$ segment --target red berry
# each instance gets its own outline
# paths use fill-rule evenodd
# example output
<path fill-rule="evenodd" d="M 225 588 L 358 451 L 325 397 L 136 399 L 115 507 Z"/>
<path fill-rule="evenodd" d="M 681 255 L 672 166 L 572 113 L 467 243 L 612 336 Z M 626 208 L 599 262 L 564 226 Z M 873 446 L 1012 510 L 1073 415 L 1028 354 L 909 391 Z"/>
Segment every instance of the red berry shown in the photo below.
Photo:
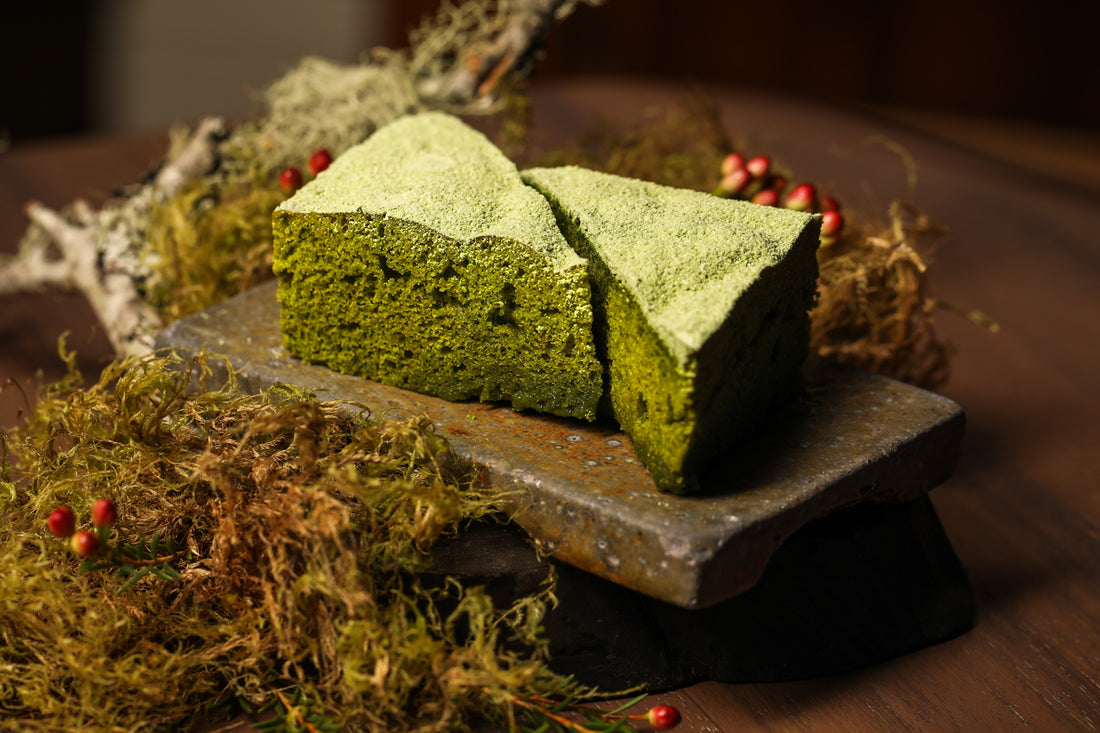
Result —
<path fill-rule="evenodd" d="M 767 206 L 777 206 L 779 199 L 779 193 L 774 189 L 768 188 L 760 191 L 752 197 L 751 201 L 754 203 Z"/>
<path fill-rule="evenodd" d="M 75 529 L 76 519 L 74 511 L 68 505 L 61 505 L 54 510 L 48 517 L 48 522 L 49 531 L 55 536 L 61 538 L 67 538 L 73 535 Z"/>
<path fill-rule="evenodd" d="M 820 207 L 822 211 L 840 211 L 840 204 L 833 196 L 821 196 L 820 203 Z"/>
<path fill-rule="evenodd" d="M 311 156 L 308 161 L 308 168 L 311 174 L 314 176 L 328 168 L 332 161 L 332 156 L 329 150 L 323 147 L 317 149 Z"/>
<path fill-rule="evenodd" d="M 289 166 L 282 171 L 280 178 L 280 184 L 283 190 L 288 194 L 292 194 L 302 186 L 303 182 L 303 176 L 301 170 L 295 166 Z"/>
<path fill-rule="evenodd" d="M 109 527 L 115 524 L 117 520 L 117 509 L 115 504 L 110 498 L 100 498 L 94 503 L 91 513 L 92 521 L 95 526 L 100 528 Z"/>
<path fill-rule="evenodd" d="M 806 211 L 812 208 L 817 193 L 811 184 L 803 183 L 793 188 L 786 198 L 784 204 L 786 208 L 798 211 Z"/>
<path fill-rule="evenodd" d="M 718 194 L 726 196 L 732 196 L 742 191 L 751 179 L 751 175 L 743 168 L 739 168 L 724 176 L 720 182 L 718 188 Z"/>
<path fill-rule="evenodd" d="M 74 552 L 82 557 L 88 558 L 94 556 L 99 551 L 99 542 L 96 536 L 91 532 L 83 530 L 72 535 L 71 542 L 71 547 Z"/>
<path fill-rule="evenodd" d="M 769 177 L 767 187 L 775 189 L 777 192 L 781 192 L 787 186 L 787 181 L 785 177 L 781 175 L 774 175 Z"/>
<path fill-rule="evenodd" d="M 650 709 L 647 714 L 647 720 L 654 729 L 661 730 L 666 730 L 671 729 L 678 725 L 681 721 L 681 714 L 675 707 L 668 705 L 659 705 Z"/>
<path fill-rule="evenodd" d="M 826 211 L 822 213 L 821 234 L 822 237 L 835 237 L 842 231 L 844 224 L 844 217 L 837 211 Z"/>
<path fill-rule="evenodd" d="M 754 178 L 763 178 L 769 173 L 771 160 L 768 156 L 760 155 L 752 158 L 745 163 L 745 167 Z"/>
<path fill-rule="evenodd" d="M 740 170 L 744 167 L 745 159 L 741 153 L 736 152 L 732 152 L 723 159 L 721 166 L 721 173 L 723 177 L 729 176 L 734 171 Z"/>

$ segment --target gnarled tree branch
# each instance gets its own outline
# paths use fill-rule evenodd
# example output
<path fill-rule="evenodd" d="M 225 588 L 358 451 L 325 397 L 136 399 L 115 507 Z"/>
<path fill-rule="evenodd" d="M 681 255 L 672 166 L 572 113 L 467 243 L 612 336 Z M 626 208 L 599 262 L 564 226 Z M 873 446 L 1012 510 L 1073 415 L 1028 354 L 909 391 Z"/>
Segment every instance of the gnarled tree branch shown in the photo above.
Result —
<path fill-rule="evenodd" d="M 502 29 L 487 48 L 472 49 L 444 76 L 422 80 L 417 91 L 427 100 L 432 100 L 451 105 L 469 105 L 477 100 L 491 96 L 505 79 L 515 81 L 528 75 L 552 28 L 559 22 L 572 13 L 580 0 L 516 0 L 509 8 Z M 591 5 L 601 4 L 604 0 L 582 0 Z"/>
<path fill-rule="evenodd" d="M 95 211 L 86 202 L 76 201 L 66 216 L 36 201 L 29 202 L 25 210 L 33 225 L 15 256 L 0 261 L 0 295 L 51 289 L 79 291 L 86 297 L 100 321 L 117 354 L 124 356 L 147 353 L 152 349 L 154 335 L 161 326 L 160 318 L 144 297 L 140 287 L 150 277 L 153 258 L 146 248 L 145 231 L 153 206 L 177 192 L 185 182 L 208 173 L 216 165 L 218 141 L 224 133 L 224 122 L 217 118 L 209 118 L 201 122 L 191 139 L 175 159 L 166 163 L 152 181 L 140 187 L 133 195 Z"/>

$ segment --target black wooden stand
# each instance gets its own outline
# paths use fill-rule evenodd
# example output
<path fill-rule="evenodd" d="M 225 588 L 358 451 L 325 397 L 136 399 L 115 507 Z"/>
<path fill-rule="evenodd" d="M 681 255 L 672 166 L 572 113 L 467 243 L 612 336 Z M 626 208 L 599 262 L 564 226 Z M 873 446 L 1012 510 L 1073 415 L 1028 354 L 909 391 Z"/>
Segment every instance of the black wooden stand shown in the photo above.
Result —
<path fill-rule="evenodd" d="M 885 505 L 863 504 L 815 521 L 794 534 L 776 551 L 760 581 L 747 592 L 705 609 L 687 609 L 654 599 L 562 563 L 556 563 L 559 605 L 546 619 L 555 669 L 608 691 L 637 686 L 655 692 L 699 681 L 760 682 L 799 679 L 842 672 L 884 661 L 953 637 L 968 630 L 973 622 L 973 602 L 969 585 L 927 496 L 905 503 Z M 517 529 L 477 528 L 439 550 L 435 572 L 460 576 L 466 582 L 483 584 L 501 602 L 536 590 L 548 572 Z"/>

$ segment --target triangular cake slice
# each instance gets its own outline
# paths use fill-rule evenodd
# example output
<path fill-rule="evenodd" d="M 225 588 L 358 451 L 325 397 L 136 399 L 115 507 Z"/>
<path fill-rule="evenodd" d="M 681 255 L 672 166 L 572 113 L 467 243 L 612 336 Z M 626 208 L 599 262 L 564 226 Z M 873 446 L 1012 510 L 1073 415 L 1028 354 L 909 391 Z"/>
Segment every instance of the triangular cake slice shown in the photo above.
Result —
<path fill-rule="evenodd" d="M 517 408 L 531 408 L 560 415 L 594 419 L 602 390 L 602 366 L 597 362 L 592 335 L 592 309 L 587 267 L 561 236 L 547 201 L 523 183 L 516 168 L 487 138 L 451 115 L 428 113 L 400 118 L 337 158 L 332 165 L 275 210 L 273 224 L 284 347 L 302 359 L 345 373 L 449 399 L 508 400 Z"/>
<path fill-rule="evenodd" d="M 777 391 L 792 379 L 808 350 L 809 315 L 816 287 L 819 216 L 731 200 L 574 167 L 524 170 L 523 178 L 550 201 L 566 238 L 590 264 L 597 326 L 597 348 L 605 365 L 612 414 L 632 437 L 638 454 L 661 490 L 690 494 L 698 489 L 701 464 L 760 421 Z"/>

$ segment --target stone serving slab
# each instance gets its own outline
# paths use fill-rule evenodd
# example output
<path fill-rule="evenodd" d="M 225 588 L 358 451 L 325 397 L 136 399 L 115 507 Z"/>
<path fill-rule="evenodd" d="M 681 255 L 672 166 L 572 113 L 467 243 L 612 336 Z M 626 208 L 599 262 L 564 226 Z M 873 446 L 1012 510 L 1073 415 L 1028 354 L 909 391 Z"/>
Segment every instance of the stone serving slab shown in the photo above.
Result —
<path fill-rule="evenodd" d="M 704 495 L 685 497 L 658 492 L 646 468 L 635 457 L 631 440 L 611 422 L 588 422 L 513 410 L 499 403 L 449 402 L 305 364 L 282 349 L 275 282 L 268 282 L 213 308 L 178 321 L 158 335 L 157 348 L 206 352 L 232 365 L 243 388 L 257 391 L 279 382 L 308 389 L 319 398 L 366 406 L 374 417 L 398 419 L 427 414 L 458 458 L 474 469 L 482 481 L 501 492 L 505 508 L 546 554 L 627 588 L 685 608 L 708 607 L 752 588 L 777 548 L 799 528 L 838 509 L 866 502 L 900 502 L 920 497 L 947 478 L 955 467 L 966 420 L 961 406 L 944 397 L 864 371 L 815 361 L 804 370 L 802 395 L 777 411 L 755 438 L 735 444 L 707 472 Z"/>

